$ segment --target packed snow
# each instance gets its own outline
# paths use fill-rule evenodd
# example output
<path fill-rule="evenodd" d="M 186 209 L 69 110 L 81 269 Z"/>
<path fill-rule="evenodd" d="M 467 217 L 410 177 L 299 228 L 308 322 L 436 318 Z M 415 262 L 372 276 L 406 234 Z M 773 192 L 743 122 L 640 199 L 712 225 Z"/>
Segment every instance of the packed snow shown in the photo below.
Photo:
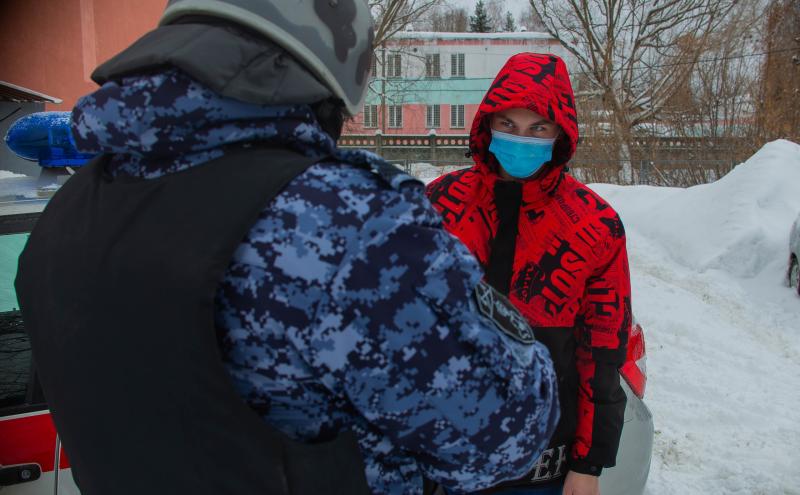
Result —
<path fill-rule="evenodd" d="M 648 388 L 644 399 L 653 412 L 655 428 L 653 460 L 646 494 L 800 494 L 800 297 L 785 284 L 788 261 L 790 228 L 800 209 L 800 146 L 785 140 L 770 143 L 718 182 L 686 189 L 600 185 L 591 186 L 616 208 L 626 225 L 633 289 L 634 312 L 644 329 L 647 347 Z"/>
<path fill-rule="evenodd" d="M 18 177 L 25 177 L 25 175 L 16 173 L 10 171 L 4 170 L 0 170 L 0 179 L 4 179 Z"/>
<path fill-rule="evenodd" d="M 645 330 L 648 384 L 644 400 L 653 412 L 655 431 L 653 458 L 646 495 L 739 494 L 800 494 L 800 298 L 786 283 L 790 226 L 800 211 L 800 146 L 785 140 L 770 143 L 717 182 L 685 189 L 597 184 L 590 186 L 614 206 L 626 225 L 632 279 L 634 313 Z"/>

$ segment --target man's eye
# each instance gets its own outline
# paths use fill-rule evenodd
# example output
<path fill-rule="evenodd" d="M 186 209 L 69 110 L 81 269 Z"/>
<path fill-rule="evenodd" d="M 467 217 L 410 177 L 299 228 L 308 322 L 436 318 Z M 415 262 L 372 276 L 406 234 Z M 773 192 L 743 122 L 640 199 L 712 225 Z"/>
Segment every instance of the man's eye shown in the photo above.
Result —
<path fill-rule="evenodd" d="M 513 127 L 513 125 L 512 123 L 507 121 L 503 121 L 502 124 L 503 125 L 507 127 Z"/>

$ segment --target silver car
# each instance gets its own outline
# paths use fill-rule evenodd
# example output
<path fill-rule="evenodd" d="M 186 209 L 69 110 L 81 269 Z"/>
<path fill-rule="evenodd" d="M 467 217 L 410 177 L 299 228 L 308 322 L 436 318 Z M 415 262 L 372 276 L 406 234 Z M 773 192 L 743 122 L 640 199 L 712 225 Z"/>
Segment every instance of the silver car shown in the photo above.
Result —
<path fill-rule="evenodd" d="M 787 274 L 787 281 L 788 285 L 796 290 L 799 296 L 800 294 L 800 213 L 794 222 L 790 234 L 790 240 L 789 247 L 790 253 Z"/>
<path fill-rule="evenodd" d="M 626 362 L 620 369 L 622 387 L 626 394 L 627 400 L 624 416 L 624 423 L 615 467 L 604 469 L 600 477 L 601 494 L 606 495 L 641 495 L 644 491 L 650 468 L 654 431 L 652 414 L 643 401 L 646 381 L 646 357 L 643 332 L 641 327 L 635 320 L 628 343 Z"/>

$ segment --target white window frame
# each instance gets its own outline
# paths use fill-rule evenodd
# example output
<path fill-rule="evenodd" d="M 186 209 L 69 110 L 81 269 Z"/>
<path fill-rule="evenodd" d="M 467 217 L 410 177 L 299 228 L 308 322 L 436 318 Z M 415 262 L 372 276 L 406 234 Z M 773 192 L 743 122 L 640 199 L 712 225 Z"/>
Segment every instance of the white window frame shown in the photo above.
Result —
<path fill-rule="evenodd" d="M 388 128 L 403 128 L 403 105 L 388 105 Z"/>
<path fill-rule="evenodd" d="M 378 128 L 378 105 L 364 105 L 363 118 L 363 128 Z"/>
<path fill-rule="evenodd" d="M 451 105 L 450 108 L 451 119 L 450 122 L 450 128 L 455 129 L 461 129 L 465 128 L 465 107 L 462 103 L 457 105 Z"/>
<path fill-rule="evenodd" d="M 389 53 L 387 56 L 387 65 L 386 78 L 402 78 L 402 58 L 400 53 Z"/>
<path fill-rule="evenodd" d="M 451 78 L 465 78 L 465 53 L 452 53 L 451 56 Z"/>
<path fill-rule="evenodd" d="M 426 55 L 425 59 L 426 71 L 426 78 L 438 79 L 441 78 L 441 57 L 439 53 L 430 53 Z"/>
<path fill-rule="evenodd" d="M 433 128 L 439 128 L 441 125 L 441 121 L 440 117 L 441 111 L 439 103 L 434 105 L 426 105 L 426 128 L 432 129 Z"/>

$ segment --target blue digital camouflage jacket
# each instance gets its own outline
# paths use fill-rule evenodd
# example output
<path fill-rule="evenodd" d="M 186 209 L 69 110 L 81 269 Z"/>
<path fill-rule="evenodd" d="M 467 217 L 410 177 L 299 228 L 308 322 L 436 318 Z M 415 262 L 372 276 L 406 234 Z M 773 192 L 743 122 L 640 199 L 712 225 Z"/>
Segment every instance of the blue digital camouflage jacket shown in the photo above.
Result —
<path fill-rule="evenodd" d="M 174 69 L 108 84 L 82 99 L 73 111 L 73 135 L 81 151 L 111 153 L 111 173 L 151 178 L 193 167 L 224 154 L 226 149 L 258 141 L 294 149 L 320 160 L 288 185 L 263 212 L 237 250 L 218 290 L 216 316 L 225 363 L 240 394 L 266 421 L 298 440 L 326 439 L 347 428 L 357 432 L 371 490 L 381 494 L 421 494 L 423 475 L 441 483 L 452 493 L 474 491 L 526 473 L 549 439 L 558 418 L 555 379 L 548 353 L 540 343 L 529 345 L 510 338 L 479 310 L 474 294 L 482 275 L 478 263 L 457 240 L 443 230 L 440 219 L 425 197 L 422 184 L 403 174 L 370 153 L 341 151 L 319 127 L 308 106 L 259 106 L 221 97 Z"/>

